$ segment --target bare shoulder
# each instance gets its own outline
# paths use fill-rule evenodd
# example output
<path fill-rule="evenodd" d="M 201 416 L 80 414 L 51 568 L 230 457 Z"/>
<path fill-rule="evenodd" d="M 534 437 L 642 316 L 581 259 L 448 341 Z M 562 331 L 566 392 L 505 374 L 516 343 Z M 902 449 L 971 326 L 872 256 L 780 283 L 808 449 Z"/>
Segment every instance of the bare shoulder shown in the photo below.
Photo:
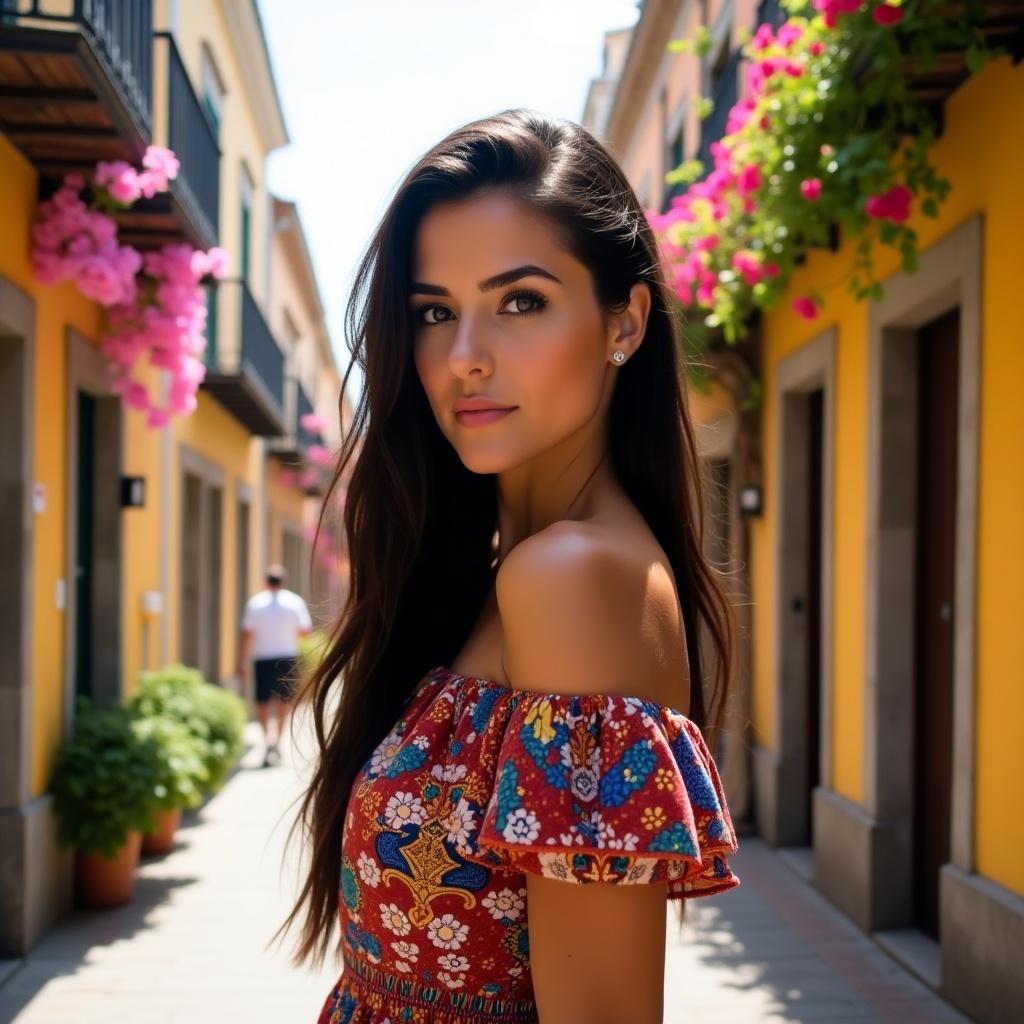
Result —
<path fill-rule="evenodd" d="M 496 593 L 504 640 L 505 666 L 512 687 L 540 692 L 625 694 L 647 698 L 679 707 L 685 682 L 679 676 L 680 666 L 685 666 L 685 633 L 673 578 L 656 542 L 638 530 L 616 530 L 586 522 L 566 521 L 553 524 L 517 545 L 506 557 L 497 574 Z"/>

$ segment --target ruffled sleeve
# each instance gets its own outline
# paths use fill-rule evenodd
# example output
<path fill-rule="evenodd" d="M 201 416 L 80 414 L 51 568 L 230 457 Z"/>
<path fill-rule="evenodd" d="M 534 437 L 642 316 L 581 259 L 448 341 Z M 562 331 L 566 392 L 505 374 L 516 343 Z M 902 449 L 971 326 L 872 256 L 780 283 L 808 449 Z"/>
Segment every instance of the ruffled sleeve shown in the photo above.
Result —
<path fill-rule="evenodd" d="M 457 676 L 469 690 L 460 690 L 459 706 L 469 700 L 465 713 L 452 713 L 450 762 L 477 782 L 478 803 L 462 805 L 471 827 L 464 829 L 457 848 L 462 856 L 486 865 L 578 883 L 601 881 L 622 884 L 667 882 L 669 899 L 702 896 L 724 891 L 740 884 L 726 859 L 738 846 L 716 766 L 696 724 L 672 708 L 641 698 L 600 694 L 573 695 L 536 693 Z"/>

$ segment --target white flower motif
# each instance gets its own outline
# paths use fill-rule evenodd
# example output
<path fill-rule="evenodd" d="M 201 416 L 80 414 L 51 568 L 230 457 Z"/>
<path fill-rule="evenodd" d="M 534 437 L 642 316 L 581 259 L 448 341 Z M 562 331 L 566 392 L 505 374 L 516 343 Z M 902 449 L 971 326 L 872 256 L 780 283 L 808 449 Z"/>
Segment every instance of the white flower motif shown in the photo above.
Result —
<path fill-rule="evenodd" d="M 361 851 L 357 860 L 360 877 L 363 882 L 372 887 L 377 887 L 381 878 L 381 873 L 378 864 L 369 857 L 367 855 L 365 851 Z"/>
<path fill-rule="evenodd" d="M 422 750 L 429 748 L 431 741 L 429 736 L 421 734 L 412 739 L 412 744 Z"/>
<path fill-rule="evenodd" d="M 509 817 L 503 831 L 503 837 L 509 842 L 515 842 L 527 844 L 532 843 L 536 840 L 540 832 L 539 821 L 534 813 L 524 808 L 517 808 Z"/>
<path fill-rule="evenodd" d="M 407 973 L 411 973 L 414 969 L 408 962 L 401 960 L 397 960 L 394 965 L 399 972 Z"/>
<path fill-rule="evenodd" d="M 469 931 L 468 926 L 460 923 L 452 914 L 448 913 L 431 921 L 428 927 L 428 934 L 431 940 L 436 946 L 446 949 L 458 949 L 466 940 Z"/>
<path fill-rule="evenodd" d="M 477 735 L 475 730 L 471 730 L 467 735 L 465 740 L 466 744 L 472 744 L 475 740 Z"/>
<path fill-rule="evenodd" d="M 467 771 L 467 766 L 463 764 L 456 764 L 444 766 L 440 764 L 436 764 L 432 766 L 431 772 L 432 776 L 440 781 L 452 782 L 456 782 L 462 779 L 465 775 Z"/>
<path fill-rule="evenodd" d="M 622 838 L 608 839 L 607 846 L 611 849 L 618 849 L 632 851 L 637 849 L 638 838 L 635 834 L 627 833 Z"/>
<path fill-rule="evenodd" d="M 384 812 L 385 820 L 388 826 L 395 829 L 399 829 L 406 824 L 422 824 L 425 818 L 425 812 L 421 801 L 414 793 L 398 791 L 388 802 Z"/>
<path fill-rule="evenodd" d="M 446 954 L 438 957 L 438 965 L 448 971 L 457 972 L 464 972 L 468 970 L 470 966 L 470 962 L 466 957 L 456 954 Z"/>
<path fill-rule="evenodd" d="M 399 956 L 414 962 L 418 959 L 419 946 L 415 943 L 409 942 L 405 940 L 391 943 L 392 948 L 397 952 Z"/>
<path fill-rule="evenodd" d="M 511 889 L 506 887 L 499 891 L 491 891 L 483 898 L 482 903 L 496 920 L 518 920 L 525 908 L 525 889 L 520 889 L 518 894 Z"/>
<path fill-rule="evenodd" d="M 570 785 L 571 791 L 579 800 L 589 802 L 597 797 L 598 787 L 598 780 L 597 775 L 592 769 L 580 767 L 573 769 L 570 775 Z"/>
<path fill-rule="evenodd" d="M 447 839 L 458 847 L 463 846 L 475 830 L 475 816 L 466 799 L 461 797 L 458 803 L 444 819 L 442 823 L 448 830 Z"/>
<path fill-rule="evenodd" d="M 456 989 L 464 986 L 464 980 L 461 976 L 455 977 L 444 971 L 440 971 L 437 976 L 439 980 L 443 982 L 449 989 Z"/>
<path fill-rule="evenodd" d="M 387 904 L 381 903 L 380 908 L 383 925 L 397 935 L 401 936 L 409 933 L 411 926 L 407 916 L 395 903 Z"/>
<path fill-rule="evenodd" d="M 523 965 L 518 964 L 508 969 L 507 973 L 511 976 L 515 977 L 519 977 L 523 971 Z"/>
<path fill-rule="evenodd" d="M 401 749 L 401 736 L 396 730 L 392 730 L 376 748 L 371 758 L 371 770 L 374 777 L 384 772 Z"/>

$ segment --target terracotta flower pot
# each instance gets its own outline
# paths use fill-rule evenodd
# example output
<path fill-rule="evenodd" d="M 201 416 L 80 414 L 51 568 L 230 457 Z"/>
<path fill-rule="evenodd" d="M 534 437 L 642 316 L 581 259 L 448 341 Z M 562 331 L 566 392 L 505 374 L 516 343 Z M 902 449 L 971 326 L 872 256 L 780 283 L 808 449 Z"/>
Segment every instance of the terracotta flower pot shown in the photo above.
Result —
<path fill-rule="evenodd" d="M 175 833 L 180 823 L 182 811 L 181 806 L 170 810 L 157 812 L 154 829 L 143 836 L 141 848 L 141 853 L 145 855 L 164 854 L 170 851 L 173 846 Z"/>
<path fill-rule="evenodd" d="M 142 839 L 140 831 L 132 830 L 113 858 L 107 858 L 101 853 L 76 852 L 79 900 L 84 906 L 97 908 L 116 906 L 131 901 L 135 879 L 135 868 L 138 860 Z"/>

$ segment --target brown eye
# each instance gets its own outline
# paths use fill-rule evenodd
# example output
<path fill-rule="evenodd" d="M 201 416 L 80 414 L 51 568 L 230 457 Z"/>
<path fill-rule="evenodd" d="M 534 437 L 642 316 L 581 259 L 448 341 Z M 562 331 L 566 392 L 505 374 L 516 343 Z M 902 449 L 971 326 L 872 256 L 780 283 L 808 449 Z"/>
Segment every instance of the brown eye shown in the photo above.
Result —
<path fill-rule="evenodd" d="M 446 307 L 435 304 L 421 306 L 416 310 L 418 322 L 427 325 L 434 325 L 445 322 L 450 318 L 446 316 L 440 319 L 424 319 L 424 314 L 429 312 L 438 310 L 450 313 Z"/>
<path fill-rule="evenodd" d="M 518 316 L 524 316 L 540 312 L 547 304 L 547 300 L 538 293 L 525 290 L 521 290 L 510 294 L 505 298 L 503 309 L 511 305 L 515 308 L 506 311 Z"/>

